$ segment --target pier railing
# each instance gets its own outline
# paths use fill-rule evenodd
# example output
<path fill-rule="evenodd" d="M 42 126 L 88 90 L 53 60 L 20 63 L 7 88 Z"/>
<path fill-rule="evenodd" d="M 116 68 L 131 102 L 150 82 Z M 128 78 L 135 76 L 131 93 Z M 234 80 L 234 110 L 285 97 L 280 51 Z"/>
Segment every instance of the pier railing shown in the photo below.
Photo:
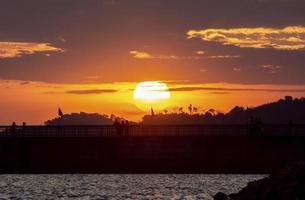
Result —
<path fill-rule="evenodd" d="M 102 137 L 135 136 L 244 136 L 248 135 L 267 136 L 305 136 L 305 125 L 292 125 L 282 124 L 272 125 L 270 124 L 257 127 L 246 125 L 144 125 L 114 126 L 51 126 L 0 126 L 0 137 L 8 137 L 12 136 L 17 137 L 77 137 L 83 136 L 90 137 L 96 137 L 100 136 Z"/>

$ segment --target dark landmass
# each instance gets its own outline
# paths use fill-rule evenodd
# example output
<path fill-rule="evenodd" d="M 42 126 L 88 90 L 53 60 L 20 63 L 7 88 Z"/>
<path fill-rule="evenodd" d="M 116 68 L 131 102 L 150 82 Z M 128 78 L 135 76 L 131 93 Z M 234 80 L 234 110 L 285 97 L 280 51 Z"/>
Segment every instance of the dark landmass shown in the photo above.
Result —
<path fill-rule="evenodd" d="M 252 108 L 246 108 L 238 106 L 234 107 L 232 110 L 225 114 L 216 112 L 217 110 L 211 109 L 204 113 L 197 113 L 192 106 L 189 107 L 189 113 L 184 112 L 181 108 L 179 113 L 161 113 L 153 115 L 145 115 L 142 120 L 141 124 L 150 125 L 171 124 L 175 125 L 182 124 L 225 124 L 244 124 L 248 123 L 252 120 L 258 119 L 264 123 L 273 124 L 287 124 L 288 122 L 292 123 L 301 124 L 305 124 L 305 98 L 294 98 L 287 96 L 283 99 L 281 99 L 276 102 L 269 103 L 259 106 Z"/>
<path fill-rule="evenodd" d="M 113 115 L 109 116 L 107 115 L 103 115 L 96 113 L 91 113 L 79 112 L 81 113 L 77 113 L 65 114 L 56 118 L 49 120 L 45 122 L 45 125 L 111 125 L 115 122 L 113 121 L 119 117 Z"/>
<path fill-rule="evenodd" d="M 305 98 L 295 98 L 288 96 L 275 102 L 265 104 L 252 108 L 236 106 L 227 113 L 220 113 L 213 109 L 209 109 L 206 113 L 199 113 L 197 108 L 191 105 L 187 108 L 189 112 L 184 112 L 182 107 L 176 112 L 168 112 L 167 110 L 162 113 L 154 114 L 153 112 L 149 115 L 144 115 L 140 124 L 145 125 L 194 125 L 215 124 L 213 125 L 222 124 L 246 124 L 258 120 L 263 123 L 270 124 L 285 124 L 289 123 L 300 124 L 305 124 Z M 109 116 L 104 114 L 79 112 L 81 113 L 62 114 L 58 117 L 45 122 L 46 125 L 112 125 L 115 120 L 121 121 L 125 121 L 125 119 L 114 115 Z M 129 122 L 129 124 L 137 124 L 134 122 Z"/>
<path fill-rule="evenodd" d="M 248 183 L 249 184 L 238 193 L 227 195 L 223 193 L 219 192 L 214 196 L 214 200 L 305 200 L 305 162 L 297 162 L 273 174 L 266 178 Z"/>

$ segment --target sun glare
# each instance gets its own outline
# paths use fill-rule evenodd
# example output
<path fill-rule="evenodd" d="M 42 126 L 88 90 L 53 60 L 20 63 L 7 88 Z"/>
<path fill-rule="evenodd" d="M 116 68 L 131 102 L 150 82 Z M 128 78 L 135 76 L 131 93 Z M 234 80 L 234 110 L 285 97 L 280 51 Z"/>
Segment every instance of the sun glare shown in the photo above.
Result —
<path fill-rule="evenodd" d="M 151 108 L 152 107 L 156 109 L 163 109 L 167 107 L 168 105 L 168 101 L 170 98 L 170 93 L 167 85 L 164 83 L 160 81 L 149 81 L 145 82 L 140 82 L 136 87 L 133 94 L 133 99 L 134 97 L 137 107 L 138 107 L 143 110 L 147 110 Z"/>
<path fill-rule="evenodd" d="M 147 82 L 140 82 L 136 87 L 133 95 L 136 100 L 139 100 L 149 102 L 153 102 L 157 101 L 168 100 L 170 97 L 170 93 L 166 84 L 159 81 L 151 81 Z"/>

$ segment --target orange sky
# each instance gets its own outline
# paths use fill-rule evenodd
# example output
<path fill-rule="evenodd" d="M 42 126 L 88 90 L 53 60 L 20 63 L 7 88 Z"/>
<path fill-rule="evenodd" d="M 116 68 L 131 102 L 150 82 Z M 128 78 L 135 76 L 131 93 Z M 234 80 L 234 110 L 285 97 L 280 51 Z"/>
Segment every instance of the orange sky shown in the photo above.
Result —
<path fill-rule="evenodd" d="M 11 124 L 13 120 L 20 124 L 25 121 L 29 124 L 43 124 L 43 122 L 56 116 L 58 106 L 66 113 L 77 112 L 94 112 L 106 114 L 115 114 L 138 122 L 144 114 L 149 114 L 151 106 L 133 98 L 133 91 L 138 83 L 134 82 L 124 82 L 79 84 L 55 84 L 40 82 L 9 80 L 0 80 L 0 92 L 2 97 L 0 100 L 1 109 L 0 120 L 0 124 Z M 186 81 L 163 81 L 168 85 L 171 98 L 167 101 L 163 101 L 153 105 L 156 113 L 165 109 L 171 111 L 178 107 L 182 106 L 186 111 L 189 104 L 196 106 L 202 112 L 212 108 L 222 112 L 228 112 L 234 105 L 247 106 L 255 106 L 260 104 L 278 100 L 286 95 L 297 97 L 305 96 L 305 86 L 301 85 L 259 85 L 237 84 L 215 83 L 206 84 L 194 83 Z"/>
<path fill-rule="evenodd" d="M 0 11 L 0 124 L 11 124 L 13 120 L 19 123 L 25 121 L 29 124 L 43 124 L 46 120 L 56 117 L 58 106 L 66 113 L 77 112 L 93 112 L 118 115 L 138 122 L 144 114 L 148 114 L 152 106 L 156 112 L 166 109 L 170 111 L 181 106 L 186 110 L 190 103 L 199 108 L 202 113 L 211 108 L 227 113 L 235 105 L 246 106 L 253 106 L 277 100 L 287 95 L 298 97 L 305 97 L 305 0 L 255 0 L 251 1 L 239 0 L 166 0 L 145 1 L 141 0 L 33 0 L 19 1 L 10 0 L 1 2 Z M 139 82 L 160 80 L 168 85 L 170 98 L 152 105 L 133 99 L 133 91 Z"/>

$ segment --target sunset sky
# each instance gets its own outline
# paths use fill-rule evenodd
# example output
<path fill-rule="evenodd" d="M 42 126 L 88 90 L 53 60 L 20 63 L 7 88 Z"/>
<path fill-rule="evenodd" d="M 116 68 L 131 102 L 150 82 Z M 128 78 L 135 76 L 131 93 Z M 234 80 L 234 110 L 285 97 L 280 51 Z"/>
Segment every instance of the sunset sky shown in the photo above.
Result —
<path fill-rule="evenodd" d="M 305 96 L 305 0 L 299 0 L 22 0 L 0 0 L 0 124 L 11 124 L 13 120 L 20 124 L 24 120 L 29 124 L 41 124 L 45 121 L 56 116 L 58 106 L 66 113 L 85 111 L 118 115 L 138 122 L 143 115 L 150 112 L 150 103 L 134 97 L 134 91 L 139 82 L 150 81 L 165 84 L 169 95 L 167 99 L 154 102 L 156 110 L 173 110 L 181 106 L 186 108 L 190 104 L 199 107 L 201 113 L 211 108 L 227 113 L 234 105 L 253 106 L 277 100 L 287 95 L 298 97 Z"/>

